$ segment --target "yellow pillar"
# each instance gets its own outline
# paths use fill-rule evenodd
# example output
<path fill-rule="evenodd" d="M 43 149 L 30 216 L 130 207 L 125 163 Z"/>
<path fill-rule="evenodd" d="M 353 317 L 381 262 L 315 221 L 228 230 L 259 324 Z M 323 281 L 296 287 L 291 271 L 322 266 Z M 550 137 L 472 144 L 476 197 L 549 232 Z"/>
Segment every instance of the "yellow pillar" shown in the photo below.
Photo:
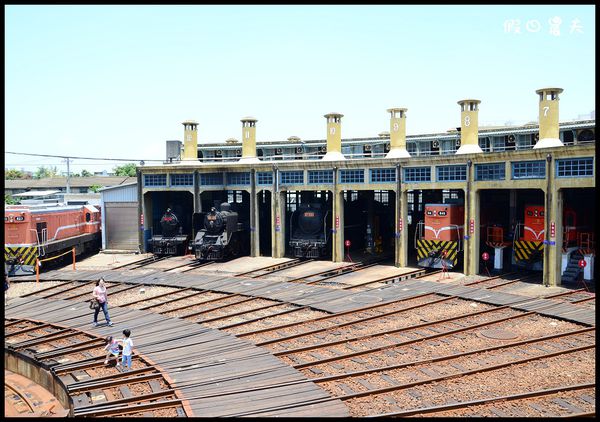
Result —
<path fill-rule="evenodd" d="M 396 239 L 396 250 L 395 265 L 398 267 L 406 267 L 408 264 L 408 192 L 404 190 L 400 190 L 397 194 L 396 206 L 396 226 L 397 230 Z"/>
<path fill-rule="evenodd" d="M 250 256 L 255 257 L 260 256 L 260 246 L 259 242 L 260 234 L 258 204 L 259 203 L 256 190 L 256 170 L 251 168 L 250 173 L 251 180 L 250 195 L 250 216 L 251 220 L 250 223 Z"/>
<path fill-rule="evenodd" d="M 546 158 L 547 162 L 547 183 L 545 193 L 545 206 L 547 210 L 545 214 L 545 231 L 543 273 L 543 283 L 547 286 L 561 286 L 561 278 L 562 247 L 563 239 L 563 204 L 562 191 L 557 189 L 555 185 L 554 168 L 552 157 L 549 153 Z"/>
<path fill-rule="evenodd" d="M 341 119 L 344 115 L 334 112 L 323 115 L 327 120 L 327 152 L 322 159 L 326 161 L 344 160 L 345 158 L 341 152 Z"/>
<path fill-rule="evenodd" d="M 333 247 L 332 256 L 332 262 L 343 262 L 345 257 L 344 234 L 344 210 L 343 191 L 338 192 L 337 189 L 334 189 L 332 205 L 333 210 L 333 224 L 332 249 Z"/>
<path fill-rule="evenodd" d="M 533 148 L 536 149 L 542 148 L 557 147 L 564 146 L 559 137 L 559 94 L 563 92 L 563 88 L 543 88 L 535 91 L 539 97 L 539 140 Z"/>
<path fill-rule="evenodd" d="M 481 153 L 483 152 L 478 143 L 478 104 L 482 101 L 473 99 L 466 99 L 457 102 L 461 107 L 461 145 L 455 154 L 462 154 Z"/>
<path fill-rule="evenodd" d="M 241 119 L 242 125 L 242 157 L 238 162 L 249 163 L 255 163 L 259 162 L 256 153 L 256 125 L 257 119 L 250 117 L 246 117 Z"/>
<path fill-rule="evenodd" d="M 391 108 L 387 110 L 391 114 L 390 123 L 390 151 L 387 153 L 386 158 L 398 158 L 411 157 L 406 148 L 406 108 Z"/>
<path fill-rule="evenodd" d="M 468 254 L 468 267 L 464 269 L 465 275 L 475 275 L 479 273 L 480 257 L 479 253 L 480 249 L 480 240 L 481 230 L 479 229 L 481 224 L 479 212 L 480 208 L 480 190 L 473 190 L 471 193 L 471 198 L 469 204 L 469 220 L 472 220 L 472 225 L 471 221 L 467 221 L 467 225 L 465 227 L 465 233 L 468 233 L 469 239 L 467 240 L 463 240 L 465 243 L 465 254 Z M 471 232 L 471 226 L 473 227 L 473 232 Z"/>
<path fill-rule="evenodd" d="M 183 122 L 184 128 L 184 143 L 183 160 L 197 160 L 198 156 L 197 147 L 197 129 L 198 123 L 192 120 L 188 120 Z"/>

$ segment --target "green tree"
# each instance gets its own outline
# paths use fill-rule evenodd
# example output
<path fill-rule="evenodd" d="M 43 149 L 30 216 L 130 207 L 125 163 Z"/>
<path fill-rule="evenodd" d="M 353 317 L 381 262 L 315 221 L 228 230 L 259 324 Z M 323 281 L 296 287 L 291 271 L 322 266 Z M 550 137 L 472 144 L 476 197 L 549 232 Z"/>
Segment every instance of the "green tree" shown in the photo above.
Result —
<path fill-rule="evenodd" d="M 5 204 L 8 205 L 14 205 L 19 204 L 19 201 L 15 200 L 11 195 L 5 194 Z"/>
<path fill-rule="evenodd" d="M 85 169 L 84 168 L 81 172 L 81 177 L 89 177 L 93 176 L 93 174 Z"/>
<path fill-rule="evenodd" d="M 113 169 L 114 171 L 116 176 L 126 176 L 135 177 L 136 175 L 136 164 L 134 163 L 129 163 L 122 166 L 118 166 Z"/>
<path fill-rule="evenodd" d="M 25 178 L 25 174 L 21 171 L 16 169 L 9 169 L 5 171 L 5 180 L 10 180 L 23 179 Z"/>
<path fill-rule="evenodd" d="M 96 184 L 89 186 L 89 190 L 93 192 L 93 193 L 97 193 L 102 186 L 97 184 Z"/>
<path fill-rule="evenodd" d="M 58 171 L 56 167 L 51 167 L 47 168 L 43 166 L 38 168 L 34 174 L 34 179 L 40 179 L 44 178 L 55 177 L 58 173 Z"/>

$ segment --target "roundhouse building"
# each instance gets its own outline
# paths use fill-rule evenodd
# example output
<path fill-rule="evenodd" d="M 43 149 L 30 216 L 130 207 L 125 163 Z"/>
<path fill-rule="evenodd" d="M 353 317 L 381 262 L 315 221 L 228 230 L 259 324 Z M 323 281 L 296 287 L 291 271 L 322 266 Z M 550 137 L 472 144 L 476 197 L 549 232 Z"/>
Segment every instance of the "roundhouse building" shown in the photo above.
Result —
<path fill-rule="evenodd" d="M 406 136 L 409 108 L 389 108 L 390 130 L 373 137 L 347 139 L 342 137 L 343 114 L 332 112 L 326 114 L 326 139 L 304 140 L 294 136 L 280 142 L 256 142 L 257 118 L 242 118 L 241 140 L 229 139 L 223 143 L 198 145 L 198 122 L 184 121 L 184 141 L 167 141 L 167 158 L 164 165 L 138 167 L 138 197 L 141 226 L 139 243 L 149 252 L 148 239 L 161 228 L 159 222 L 165 209 L 170 208 L 178 215 L 183 232 L 194 238 L 201 226 L 202 216 L 217 204 L 229 202 L 249 231 L 247 251 L 250 256 L 293 257 L 295 252 L 290 240 L 294 226 L 294 211 L 317 203 L 326 219 L 323 225 L 330 246 L 327 255 L 319 258 L 338 262 L 359 257 L 387 257 L 396 266 L 435 266 L 471 275 L 493 270 L 502 271 L 511 268 L 524 268 L 543 272 L 544 285 L 557 285 L 577 278 L 594 279 L 595 231 L 595 119 L 559 123 L 559 88 L 545 88 L 535 91 L 539 99 L 539 122 L 519 126 L 478 128 L 478 112 L 483 103 L 475 99 L 458 100 L 456 128 L 443 133 Z M 430 220 L 447 214 L 453 212 L 451 223 L 446 228 L 432 229 Z M 433 205 L 441 205 L 444 212 L 431 211 Z M 445 229 L 451 237 L 440 236 Z"/>

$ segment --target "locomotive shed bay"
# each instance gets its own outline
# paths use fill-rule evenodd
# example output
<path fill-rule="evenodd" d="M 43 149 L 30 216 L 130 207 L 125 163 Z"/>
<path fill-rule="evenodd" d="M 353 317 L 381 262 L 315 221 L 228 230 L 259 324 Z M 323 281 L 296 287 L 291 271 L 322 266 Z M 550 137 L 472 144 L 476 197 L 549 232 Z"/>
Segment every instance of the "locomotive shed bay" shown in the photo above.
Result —
<path fill-rule="evenodd" d="M 438 272 L 374 265 L 367 267 L 345 263 L 306 261 L 299 263 L 291 258 L 244 258 L 197 267 L 191 257 L 171 257 L 159 260 L 136 255 L 116 258 L 104 253 L 79 262 L 77 270 L 63 269 L 41 273 L 39 285 L 33 276 L 19 277 L 5 314 L 5 363 L 21 357 L 46 370 L 64 385 L 64 398 L 72 403 L 72 416 L 142 415 L 147 416 L 371 416 L 380 415 L 433 416 L 570 416 L 595 414 L 595 294 L 583 290 L 541 286 L 528 282 L 528 274 L 507 273 L 499 277 L 457 275 L 447 278 Z M 124 327 L 131 329 L 136 351 L 131 372 L 123 374 L 112 365 L 104 365 L 103 337 L 121 332 Z M 103 276 L 108 285 L 111 317 L 116 326 L 90 327 L 91 314 L 87 304 L 94 281 Z"/>

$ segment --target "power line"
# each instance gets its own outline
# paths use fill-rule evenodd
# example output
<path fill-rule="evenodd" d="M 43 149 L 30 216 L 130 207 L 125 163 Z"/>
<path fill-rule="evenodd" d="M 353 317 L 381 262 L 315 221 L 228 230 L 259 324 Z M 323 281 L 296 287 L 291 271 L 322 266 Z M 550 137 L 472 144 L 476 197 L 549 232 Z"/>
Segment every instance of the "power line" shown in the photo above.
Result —
<path fill-rule="evenodd" d="M 151 162 L 149 161 L 161 162 L 165 160 L 147 159 L 130 159 L 108 158 L 84 157 L 67 156 L 57 155 L 39 154 L 16 152 L 10 152 L 6 151 L 5 154 L 11 154 L 32 156 L 47 157 L 69 159 L 76 159 L 93 160 L 116 161 L 127 161 L 131 162 L 142 161 L 147 162 L 145 161 Z"/>

